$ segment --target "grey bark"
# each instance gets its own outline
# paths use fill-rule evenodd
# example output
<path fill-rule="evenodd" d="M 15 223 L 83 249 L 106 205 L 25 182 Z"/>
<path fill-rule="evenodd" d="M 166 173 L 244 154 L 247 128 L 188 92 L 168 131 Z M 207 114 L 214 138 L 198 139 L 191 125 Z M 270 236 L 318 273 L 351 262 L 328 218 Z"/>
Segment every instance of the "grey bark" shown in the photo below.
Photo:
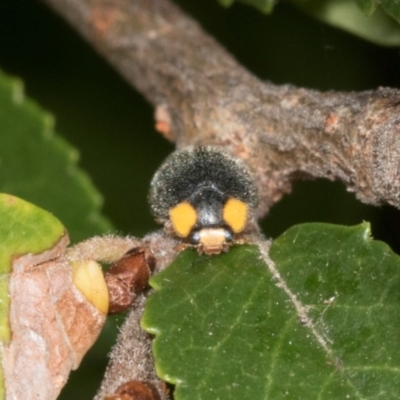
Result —
<path fill-rule="evenodd" d="M 43 0 L 64 17 L 138 90 L 156 107 L 157 125 L 179 148 L 190 144 L 221 145 L 246 161 L 253 173 L 260 190 L 262 200 L 259 214 L 263 215 L 273 203 L 290 190 L 292 181 L 299 176 L 322 177 L 341 180 L 362 202 L 374 204 L 389 203 L 399 208 L 400 92 L 394 89 L 385 88 L 358 93 L 322 92 L 289 86 L 278 86 L 260 80 L 245 69 L 194 21 L 168 0 Z"/>

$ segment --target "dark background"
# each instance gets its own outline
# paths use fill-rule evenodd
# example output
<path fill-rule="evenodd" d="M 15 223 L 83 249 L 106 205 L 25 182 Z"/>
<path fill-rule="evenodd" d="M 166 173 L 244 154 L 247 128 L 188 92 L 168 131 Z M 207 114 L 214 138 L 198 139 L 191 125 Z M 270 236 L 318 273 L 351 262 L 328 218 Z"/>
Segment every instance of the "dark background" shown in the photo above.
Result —
<path fill-rule="evenodd" d="M 147 196 L 149 182 L 154 172 L 174 146 L 155 133 L 152 107 L 133 89 L 62 20 L 39 2 L 30 0 L 0 0 L 0 68 L 9 74 L 21 77 L 25 83 L 27 94 L 56 116 L 56 130 L 81 152 L 80 166 L 87 171 L 104 198 L 104 212 L 121 234 L 143 235 L 157 227 L 148 211 Z M 229 9 L 222 8 L 213 0 L 181 0 L 179 4 L 192 15 L 249 69 L 262 79 L 323 90 L 365 90 L 383 86 L 400 87 L 400 58 L 398 49 L 380 47 L 330 27 L 310 18 L 286 3 L 279 3 L 272 16 L 265 16 L 250 7 L 236 5 Z M 338 182 L 317 180 L 297 182 L 292 193 L 275 205 L 262 223 L 265 235 L 275 237 L 294 224 L 309 221 L 321 221 L 352 225 L 366 220 L 371 222 L 373 236 L 389 243 L 395 251 L 400 252 L 400 213 L 390 206 L 374 207 L 361 204 Z M 117 329 L 111 319 L 95 347 L 85 359 L 80 370 L 74 373 L 60 399 L 89 399 L 93 397 L 106 362 L 106 357 Z M 115 319 L 120 323 L 124 318 L 120 316 Z"/>

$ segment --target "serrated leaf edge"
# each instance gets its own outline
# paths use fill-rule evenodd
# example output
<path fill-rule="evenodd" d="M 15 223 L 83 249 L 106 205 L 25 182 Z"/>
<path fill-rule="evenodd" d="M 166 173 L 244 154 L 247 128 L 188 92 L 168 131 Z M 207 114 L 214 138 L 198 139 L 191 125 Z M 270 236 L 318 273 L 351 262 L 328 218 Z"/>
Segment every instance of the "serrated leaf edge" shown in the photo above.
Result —
<path fill-rule="evenodd" d="M 66 159 L 66 167 L 70 175 L 75 175 L 76 183 L 80 185 L 80 190 L 82 190 L 86 199 L 92 203 L 92 209 L 88 216 L 88 220 L 99 224 L 105 226 L 107 230 L 112 229 L 112 224 L 103 213 L 102 208 L 104 204 L 104 199 L 102 195 L 94 184 L 89 175 L 79 165 L 80 156 L 79 151 L 66 140 L 56 132 L 56 119 L 52 114 L 40 106 L 37 102 L 26 96 L 25 87 L 24 83 L 20 78 L 9 75 L 0 69 L 0 79 L 5 79 L 6 83 L 10 85 L 11 98 L 15 105 L 21 107 L 25 106 L 29 112 L 34 112 L 40 115 L 42 123 L 41 134 L 44 140 L 52 141 L 54 147 L 58 150 L 62 147 L 62 152 Z"/>

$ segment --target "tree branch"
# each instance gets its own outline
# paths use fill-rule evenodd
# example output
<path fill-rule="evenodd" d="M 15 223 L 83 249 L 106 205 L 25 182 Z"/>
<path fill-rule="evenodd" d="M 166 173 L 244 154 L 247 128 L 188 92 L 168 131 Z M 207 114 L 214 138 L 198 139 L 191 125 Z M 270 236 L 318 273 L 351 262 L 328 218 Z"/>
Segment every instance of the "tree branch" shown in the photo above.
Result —
<path fill-rule="evenodd" d="M 191 144 L 206 144 L 221 145 L 246 160 L 254 174 L 260 189 L 262 201 L 260 216 L 286 192 L 290 191 L 291 183 L 298 173 L 308 176 L 342 180 L 350 191 L 354 191 L 361 201 L 374 204 L 389 203 L 399 207 L 400 193 L 399 176 L 400 134 L 400 92 L 391 88 L 359 93 L 320 92 L 287 86 L 276 86 L 259 80 L 241 66 L 191 19 L 168 0 L 44 0 L 71 23 L 135 87 L 158 109 L 158 127 L 181 147 Z"/>
<path fill-rule="evenodd" d="M 62 15 L 120 71 L 122 75 L 146 97 L 164 116 L 160 122 L 166 122 L 165 132 L 173 132 L 172 138 L 180 147 L 192 144 L 207 144 L 222 145 L 246 160 L 254 173 L 260 189 L 262 201 L 260 216 L 290 188 L 291 182 L 297 174 L 341 180 L 363 202 L 377 204 L 384 202 L 399 206 L 400 92 L 391 88 L 359 93 L 325 93 L 288 86 L 277 86 L 260 81 L 242 67 L 192 20 L 168 0 L 68 0 L 44 0 Z"/>

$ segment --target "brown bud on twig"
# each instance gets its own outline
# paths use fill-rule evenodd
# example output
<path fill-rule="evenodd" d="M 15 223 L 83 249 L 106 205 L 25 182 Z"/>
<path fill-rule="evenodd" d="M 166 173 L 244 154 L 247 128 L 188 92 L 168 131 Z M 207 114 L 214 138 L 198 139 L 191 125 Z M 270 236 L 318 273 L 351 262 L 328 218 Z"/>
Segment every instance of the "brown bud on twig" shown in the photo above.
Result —
<path fill-rule="evenodd" d="M 143 382 L 137 381 L 132 380 L 132 381 L 127 382 L 118 387 L 115 393 L 110 395 L 105 396 L 104 400 L 161 400 L 160 396 L 154 386 L 147 382 Z"/>
<path fill-rule="evenodd" d="M 155 259 L 148 247 L 137 247 L 127 252 L 122 258 L 113 264 L 105 274 L 105 278 L 109 293 L 109 308 L 108 313 L 112 314 L 124 312 L 133 304 L 138 294 L 142 292 L 146 286 L 156 263 Z"/>

